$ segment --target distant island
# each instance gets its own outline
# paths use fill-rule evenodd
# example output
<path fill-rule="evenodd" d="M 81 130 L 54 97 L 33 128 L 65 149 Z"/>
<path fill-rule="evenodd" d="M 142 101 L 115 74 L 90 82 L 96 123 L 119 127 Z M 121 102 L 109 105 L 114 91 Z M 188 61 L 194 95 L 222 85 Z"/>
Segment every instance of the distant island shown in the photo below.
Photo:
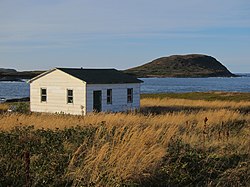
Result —
<path fill-rule="evenodd" d="M 223 65 L 213 57 L 205 55 L 199 54 L 191 54 L 187 55 L 175 55 L 167 57 L 164 57 L 153 60 L 153 61 L 140 66 L 125 70 L 124 72 L 133 75 L 137 77 L 145 78 L 150 77 L 236 77 L 236 75 L 232 73 Z"/>
<path fill-rule="evenodd" d="M 40 74 L 45 71 L 26 71 L 18 72 L 18 71 L 14 69 L 10 69 L 0 68 L 0 81 L 22 81 L 22 79 L 30 79 Z"/>
<path fill-rule="evenodd" d="M 152 61 L 143 65 L 125 70 L 123 72 L 142 78 L 153 77 L 213 77 L 235 77 L 238 76 L 232 73 L 223 65 L 213 57 L 205 55 L 199 54 L 191 54 L 187 55 L 174 55 L 172 56 L 159 58 Z M 19 72 L 14 69 L 8 69 L 0 68 L 0 81 L 22 81 L 22 79 L 30 79 L 44 72 L 45 71 L 25 71 Z"/>

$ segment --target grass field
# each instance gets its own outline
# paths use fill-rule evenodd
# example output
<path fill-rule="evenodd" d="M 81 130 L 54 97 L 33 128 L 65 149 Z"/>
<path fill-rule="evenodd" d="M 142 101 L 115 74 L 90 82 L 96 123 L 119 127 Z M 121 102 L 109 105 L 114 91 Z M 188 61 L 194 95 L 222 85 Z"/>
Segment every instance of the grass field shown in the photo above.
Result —
<path fill-rule="evenodd" d="M 220 100 L 221 101 L 250 101 L 250 95 L 249 93 L 231 92 L 192 92 L 188 93 L 168 93 L 150 94 L 142 94 L 141 97 L 144 98 L 171 98 L 180 99 L 199 100 L 216 101 Z"/>
<path fill-rule="evenodd" d="M 154 185 L 163 186 L 247 186 L 250 182 L 250 119 L 249 110 L 250 106 L 249 95 L 239 96 L 243 99 L 217 99 L 225 96 L 219 96 L 215 99 L 207 99 L 205 95 L 198 100 L 193 97 L 183 99 L 177 94 L 175 98 L 167 96 L 144 95 L 141 100 L 141 111 L 130 113 L 102 113 L 80 116 L 26 113 L 0 113 L 0 186 L 21 186 L 25 185 L 36 186 L 146 186 Z M 6 106 L 0 105 L 0 109 L 5 110 Z M 217 96 L 218 92 L 213 94 Z"/>

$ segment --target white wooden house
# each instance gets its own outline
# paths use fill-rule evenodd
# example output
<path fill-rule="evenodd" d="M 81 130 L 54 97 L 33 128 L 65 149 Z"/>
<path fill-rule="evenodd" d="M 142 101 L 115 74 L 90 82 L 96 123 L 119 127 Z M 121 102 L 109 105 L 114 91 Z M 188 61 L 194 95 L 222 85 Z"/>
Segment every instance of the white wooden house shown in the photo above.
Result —
<path fill-rule="evenodd" d="M 140 84 L 142 81 L 134 77 L 114 69 L 92 69 L 78 68 L 80 69 L 72 68 L 55 68 L 35 77 L 29 81 L 30 85 L 30 110 L 34 112 L 64 113 L 78 115 L 85 115 L 92 112 L 116 112 L 139 109 L 140 107 Z"/>

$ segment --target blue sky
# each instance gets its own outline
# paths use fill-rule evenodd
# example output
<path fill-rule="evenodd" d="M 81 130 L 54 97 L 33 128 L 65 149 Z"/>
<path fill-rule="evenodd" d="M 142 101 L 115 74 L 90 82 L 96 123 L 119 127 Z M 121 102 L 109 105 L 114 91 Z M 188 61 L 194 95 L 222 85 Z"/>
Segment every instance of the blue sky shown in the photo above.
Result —
<path fill-rule="evenodd" d="M 211 55 L 221 62 L 233 72 L 250 72 L 250 0 L 148 0 L 73 0 L 0 0 L 0 67 L 13 68 L 20 70 L 43 70 L 58 67 L 114 68 L 123 69 L 140 65 L 159 57 L 177 54 L 184 54 L 195 53 Z"/>

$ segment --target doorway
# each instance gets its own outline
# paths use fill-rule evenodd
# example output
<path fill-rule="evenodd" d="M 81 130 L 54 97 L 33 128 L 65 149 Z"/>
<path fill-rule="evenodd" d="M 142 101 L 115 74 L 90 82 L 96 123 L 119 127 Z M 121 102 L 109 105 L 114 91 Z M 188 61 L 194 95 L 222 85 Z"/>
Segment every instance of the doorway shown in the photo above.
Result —
<path fill-rule="evenodd" d="M 96 112 L 101 112 L 102 108 L 102 91 L 100 90 L 96 91 L 93 91 L 93 111 Z"/>

